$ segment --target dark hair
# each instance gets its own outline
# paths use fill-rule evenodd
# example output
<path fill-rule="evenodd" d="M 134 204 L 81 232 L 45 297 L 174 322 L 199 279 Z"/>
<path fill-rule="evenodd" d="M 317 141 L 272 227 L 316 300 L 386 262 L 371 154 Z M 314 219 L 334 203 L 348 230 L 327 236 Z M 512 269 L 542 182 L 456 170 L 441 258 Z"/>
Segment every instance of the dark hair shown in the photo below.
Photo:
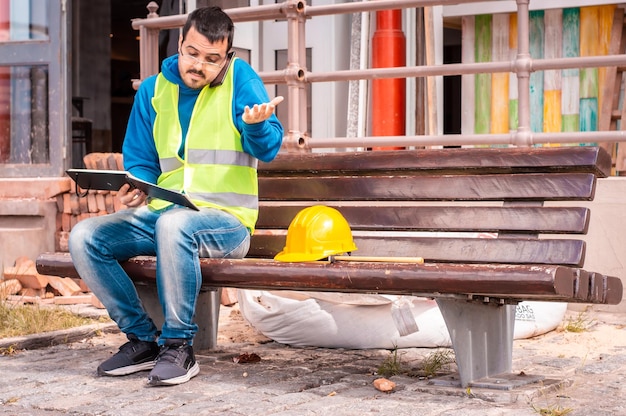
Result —
<path fill-rule="evenodd" d="M 234 25 L 230 17 L 220 8 L 216 6 L 210 7 L 204 7 L 196 9 L 190 13 L 186 22 L 183 28 L 182 36 L 183 42 L 189 30 L 193 27 L 202 35 L 206 37 L 212 44 L 223 39 L 227 39 L 227 52 L 231 50 L 234 34 Z"/>

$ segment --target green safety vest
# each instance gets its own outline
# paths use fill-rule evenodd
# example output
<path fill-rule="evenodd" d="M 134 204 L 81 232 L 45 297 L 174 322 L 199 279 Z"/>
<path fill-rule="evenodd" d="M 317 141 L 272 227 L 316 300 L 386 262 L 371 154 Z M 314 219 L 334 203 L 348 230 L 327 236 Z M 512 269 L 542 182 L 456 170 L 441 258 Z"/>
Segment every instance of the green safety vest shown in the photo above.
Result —
<path fill-rule="evenodd" d="M 156 112 L 153 133 L 162 173 L 156 182 L 162 187 L 186 193 L 197 206 L 219 208 L 237 217 L 252 233 L 258 216 L 258 200 L 257 159 L 243 151 L 239 133 L 232 119 L 233 77 L 232 64 L 221 86 L 213 88 L 205 86 L 200 93 L 194 106 L 184 147 L 184 160 L 178 155 L 182 140 L 182 132 L 178 115 L 178 86 L 170 82 L 160 73 L 157 77 L 152 104 Z M 152 209 L 162 209 L 172 204 L 164 200 L 154 199 L 149 204 Z"/>

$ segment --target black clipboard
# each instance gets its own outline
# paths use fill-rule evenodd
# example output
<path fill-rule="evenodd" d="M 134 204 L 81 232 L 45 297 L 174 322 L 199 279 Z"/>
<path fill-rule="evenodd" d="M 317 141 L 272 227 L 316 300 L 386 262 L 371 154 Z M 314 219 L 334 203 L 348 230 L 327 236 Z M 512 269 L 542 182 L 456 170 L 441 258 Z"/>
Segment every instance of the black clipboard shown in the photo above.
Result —
<path fill-rule="evenodd" d="M 132 188 L 136 188 L 142 191 L 149 197 L 165 200 L 198 211 L 198 207 L 183 193 L 164 188 L 137 178 L 127 171 L 111 170 L 83 169 L 68 169 L 66 172 L 71 179 L 73 179 L 80 188 L 85 189 L 117 191 L 125 184 L 129 184 Z"/>

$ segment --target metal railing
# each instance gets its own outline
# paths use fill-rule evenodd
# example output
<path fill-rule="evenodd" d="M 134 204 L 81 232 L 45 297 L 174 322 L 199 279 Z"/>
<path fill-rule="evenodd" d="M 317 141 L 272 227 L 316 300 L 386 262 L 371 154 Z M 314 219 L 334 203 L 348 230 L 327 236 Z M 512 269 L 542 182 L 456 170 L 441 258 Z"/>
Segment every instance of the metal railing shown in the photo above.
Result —
<path fill-rule="evenodd" d="M 329 148 L 395 146 L 478 145 L 501 145 L 530 146 L 535 144 L 556 143 L 626 142 L 626 131 L 554 132 L 532 132 L 530 126 L 531 113 L 530 98 L 530 73 L 537 71 L 575 68 L 626 67 L 626 55 L 610 55 L 569 58 L 531 59 L 529 40 L 529 0 L 516 0 L 517 10 L 517 33 L 518 47 L 516 57 L 510 61 L 379 68 L 325 72 L 311 72 L 306 69 L 305 25 L 308 19 L 317 16 L 384 10 L 474 3 L 480 0 L 393 0 L 359 1 L 330 5 L 310 6 L 301 0 L 287 0 L 276 4 L 225 9 L 234 22 L 249 22 L 266 20 L 283 19 L 287 21 L 288 59 L 287 67 L 283 70 L 259 73 L 264 82 L 271 84 L 286 84 L 288 89 L 288 124 L 283 146 L 289 151 L 304 151 L 314 148 Z M 306 84 L 316 82 L 328 82 L 390 78 L 422 77 L 504 72 L 516 73 L 517 78 L 518 98 L 518 130 L 505 134 L 465 134 L 311 138 L 306 135 L 307 117 L 306 108 L 298 104 L 306 101 Z M 183 27 L 187 15 L 159 17 L 156 12 L 158 5 L 152 1 L 147 7 L 150 12 L 146 18 L 133 20 L 132 26 L 140 31 L 140 75 L 143 79 L 158 72 L 158 34 L 160 30 Z"/>

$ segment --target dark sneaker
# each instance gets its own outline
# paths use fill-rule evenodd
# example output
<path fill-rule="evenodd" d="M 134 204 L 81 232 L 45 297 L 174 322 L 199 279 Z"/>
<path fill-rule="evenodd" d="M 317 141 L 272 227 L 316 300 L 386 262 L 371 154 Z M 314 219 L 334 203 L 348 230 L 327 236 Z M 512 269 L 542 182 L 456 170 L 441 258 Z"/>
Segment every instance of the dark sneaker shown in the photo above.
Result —
<path fill-rule="evenodd" d="M 148 384 L 153 386 L 168 385 L 175 385 L 187 382 L 199 373 L 199 366 L 196 362 L 192 346 L 185 340 L 181 339 L 167 339 L 162 347 L 160 352 L 156 360 L 156 364 L 150 373 L 148 380 Z"/>
<path fill-rule="evenodd" d="M 159 348 L 156 342 L 140 341 L 137 337 L 132 334 L 127 334 L 129 341 L 120 347 L 118 352 L 110 358 L 102 363 L 97 369 L 98 376 L 119 376 L 126 375 L 141 371 L 153 369 L 155 361 L 159 353 Z"/>

